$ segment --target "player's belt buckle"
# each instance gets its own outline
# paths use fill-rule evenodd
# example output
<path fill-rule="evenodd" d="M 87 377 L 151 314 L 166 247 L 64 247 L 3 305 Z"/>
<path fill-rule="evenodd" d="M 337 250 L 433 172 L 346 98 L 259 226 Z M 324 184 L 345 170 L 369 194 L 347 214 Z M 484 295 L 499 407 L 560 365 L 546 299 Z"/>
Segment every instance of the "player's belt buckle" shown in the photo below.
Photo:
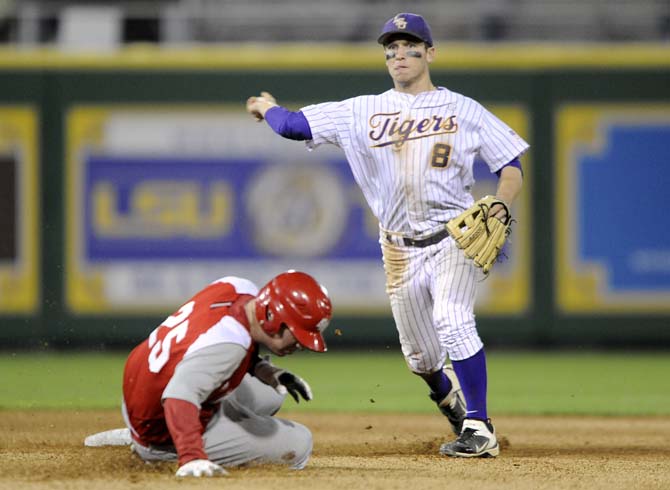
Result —
<path fill-rule="evenodd" d="M 448 231 L 445 227 L 442 230 L 432 235 L 422 239 L 415 239 L 403 237 L 403 243 L 407 246 L 422 248 L 430 246 L 438 243 L 448 236 Z"/>

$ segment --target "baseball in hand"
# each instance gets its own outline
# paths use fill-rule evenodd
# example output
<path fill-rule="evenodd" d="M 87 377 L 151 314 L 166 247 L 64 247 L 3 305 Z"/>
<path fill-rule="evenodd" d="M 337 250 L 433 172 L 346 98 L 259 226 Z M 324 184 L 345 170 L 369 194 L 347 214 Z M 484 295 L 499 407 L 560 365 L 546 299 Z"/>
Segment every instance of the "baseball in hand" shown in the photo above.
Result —
<path fill-rule="evenodd" d="M 270 108 L 276 105 L 276 101 L 270 93 L 266 92 L 261 92 L 261 96 L 253 96 L 248 98 L 246 105 L 247 111 L 255 117 L 258 122 L 263 121 L 265 112 Z"/>
<path fill-rule="evenodd" d="M 265 102 L 262 97 L 250 97 L 247 101 L 246 108 L 249 113 L 256 118 L 258 122 L 262 121 L 264 118 L 262 114 L 257 107 L 259 103 Z"/>

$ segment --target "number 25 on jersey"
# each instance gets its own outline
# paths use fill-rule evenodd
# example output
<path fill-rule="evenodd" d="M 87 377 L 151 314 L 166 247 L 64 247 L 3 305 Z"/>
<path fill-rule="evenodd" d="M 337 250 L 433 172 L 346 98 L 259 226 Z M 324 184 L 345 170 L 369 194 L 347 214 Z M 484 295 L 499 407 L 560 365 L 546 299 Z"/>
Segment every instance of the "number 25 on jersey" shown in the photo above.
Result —
<path fill-rule="evenodd" d="M 151 350 L 148 358 L 149 366 L 149 370 L 153 373 L 158 373 L 162 369 L 169 359 L 172 343 L 179 343 L 185 337 L 188 327 L 189 322 L 188 318 L 193 310 L 195 302 L 192 301 L 182 306 L 175 314 L 170 316 L 150 334 L 149 341 L 149 347 Z M 159 334 L 165 333 L 162 339 L 158 339 Z"/>

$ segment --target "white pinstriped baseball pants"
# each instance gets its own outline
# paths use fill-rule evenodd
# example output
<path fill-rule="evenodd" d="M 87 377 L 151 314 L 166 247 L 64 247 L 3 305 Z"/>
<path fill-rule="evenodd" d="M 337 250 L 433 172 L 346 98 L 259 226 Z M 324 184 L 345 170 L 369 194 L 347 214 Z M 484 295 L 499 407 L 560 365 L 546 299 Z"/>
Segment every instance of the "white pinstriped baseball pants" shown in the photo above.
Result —
<path fill-rule="evenodd" d="M 474 313 L 474 303 L 477 280 L 481 278 L 481 273 L 456 245 L 452 238 L 448 237 L 436 244 L 423 248 L 400 245 L 390 243 L 382 232 L 380 239 L 386 276 L 386 291 L 389 296 L 393 315 L 399 335 L 402 352 L 409 367 L 415 373 L 431 373 L 443 367 L 447 357 L 452 360 L 464 360 L 475 354 L 484 346 L 476 329 Z"/>

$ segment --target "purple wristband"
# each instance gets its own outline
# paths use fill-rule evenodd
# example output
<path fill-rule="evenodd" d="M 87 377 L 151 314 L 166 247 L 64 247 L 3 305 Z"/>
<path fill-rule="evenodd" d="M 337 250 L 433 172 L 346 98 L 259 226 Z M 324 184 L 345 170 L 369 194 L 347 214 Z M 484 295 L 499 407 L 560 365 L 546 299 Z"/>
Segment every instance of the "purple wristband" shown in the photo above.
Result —
<path fill-rule="evenodd" d="M 507 167 L 514 167 L 518 168 L 521 172 L 523 177 L 523 171 L 519 157 L 515 157 L 515 158 L 506 164 L 497 171 L 495 172 L 499 179 L 500 177 L 503 169 Z"/>

